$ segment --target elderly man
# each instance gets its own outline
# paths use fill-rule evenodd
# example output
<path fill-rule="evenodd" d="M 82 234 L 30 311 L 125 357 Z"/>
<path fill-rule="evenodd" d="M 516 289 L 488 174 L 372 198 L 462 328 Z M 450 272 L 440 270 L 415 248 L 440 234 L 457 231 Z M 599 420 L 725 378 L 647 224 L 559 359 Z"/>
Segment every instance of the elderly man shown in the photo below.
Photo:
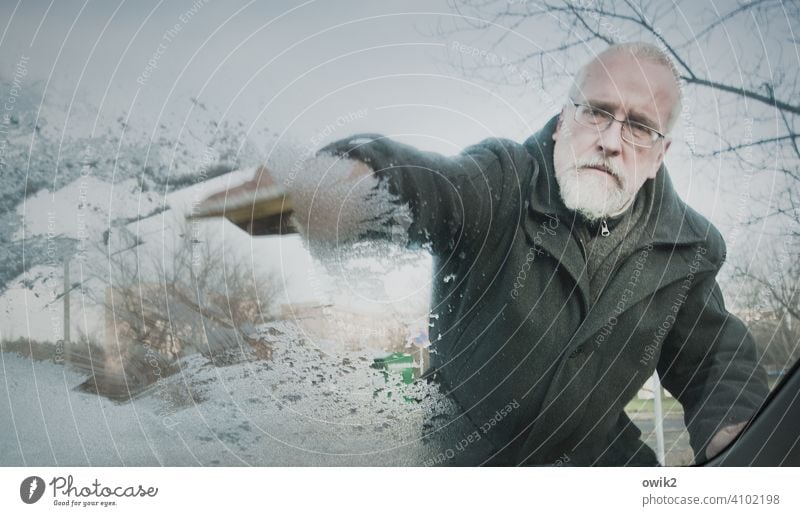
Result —
<path fill-rule="evenodd" d="M 716 228 L 680 200 L 662 163 L 671 142 L 669 134 L 680 112 L 680 89 L 674 66 L 656 46 L 636 42 L 607 48 L 579 71 L 562 112 L 523 144 L 490 138 L 449 158 L 415 149 L 375 134 L 358 135 L 328 145 L 320 151 L 358 161 L 354 174 L 375 174 L 412 212 L 409 239 L 432 249 L 435 278 L 431 308 L 435 377 L 459 405 L 481 442 L 481 453 L 452 453 L 452 464 L 486 464 L 657 465 L 657 459 L 623 409 L 656 370 L 666 388 L 682 404 L 696 460 L 702 461 L 720 451 L 735 436 L 767 395 L 766 375 L 758 364 L 755 346 L 743 323 L 726 311 L 716 277 L 725 257 L 725 243 Z"/>

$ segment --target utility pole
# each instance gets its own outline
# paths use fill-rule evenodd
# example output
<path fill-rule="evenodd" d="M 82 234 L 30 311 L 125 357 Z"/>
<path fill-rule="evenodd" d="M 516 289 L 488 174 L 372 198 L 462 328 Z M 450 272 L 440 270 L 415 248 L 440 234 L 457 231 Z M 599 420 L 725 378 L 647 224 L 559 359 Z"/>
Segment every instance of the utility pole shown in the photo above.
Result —
<path fill-rule="evenodd" d="M 67 344 L 70 342 L 70 303 L 69 299 L 70 293 L 69 266 L 69 259 L 66 259 L 64 263 L 64 335 L 64 343 Z"/>
<path fill-rule="evenodd" d="M 662 466 L 666 466 L 665 451 L 662 399 L 662 388 L 658 374 L 654 373 L 652 377 L 653 381 L 654 407 L 654 419 L 657 445 L 656 450 L 657 459 Z"/>

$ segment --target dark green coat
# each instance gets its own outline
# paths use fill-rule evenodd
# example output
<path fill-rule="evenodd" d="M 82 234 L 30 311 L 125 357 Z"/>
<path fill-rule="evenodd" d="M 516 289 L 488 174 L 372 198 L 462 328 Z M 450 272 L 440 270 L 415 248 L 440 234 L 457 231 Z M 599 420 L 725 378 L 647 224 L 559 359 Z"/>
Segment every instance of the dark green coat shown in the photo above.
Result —
<path fill-rule="evenodd" d="M 656 369 L 665 388 L 683 405 L 692 447 L 700 460 L 711 437 L 723 426 L 748 419 L 767 396 L 765 373 L 757 363 L 755 346 L 743 323 L 726 311 L 716 277 L 725 257 L 724 240 L 713 226 L 679 199 L 663 166 L 654 180 L 654 207 L 642 242 L 631 255 L 619 257 L 613 278 L 590 309 L 584 256 L 572 228 L 583 222 L 562 204 L 552 170 L 555 118 L 522 145 L 502 139 L 488 139 L 450 158 L 416 149 L 374 134 L 358 135 L 332 144 L 321 151 L 359 159 L 369 164 L 399 198 L 410 205 L 415 220 L 408 232 L 414 242 L 431 247 L 435 273 L 430 335 L 437 378 L 468 415 L 490 452 L 478 457 L 453 452 L 451 463 L 608 465 L 617 464 L 656 464 L 654 453 L 640 439 L 640 433 L 623 409 Z"/>

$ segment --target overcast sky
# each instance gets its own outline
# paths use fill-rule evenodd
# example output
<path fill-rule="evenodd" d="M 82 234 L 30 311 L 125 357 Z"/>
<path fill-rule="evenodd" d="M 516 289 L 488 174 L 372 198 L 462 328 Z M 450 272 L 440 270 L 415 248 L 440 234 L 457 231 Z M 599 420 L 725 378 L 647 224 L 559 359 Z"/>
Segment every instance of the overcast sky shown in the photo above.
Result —
<path fill-rule="evenodd" d="M 490 134 L 522 138 L 542 123 L 524 112 L 484 84 L 471 84 L 447 66 L 449 40 L 428 36 L 437 24 L 455 16 L 444 1 L 369 2 L 365 1 L 259 2 L 199 0 L 162 2 L 24 2 L 15 11 L 13 2 L 2 3 L 2 19 L 12 20 L 2 43 L 1 72 L 8 77 L 20 55 L 30 56 L 30 77 L 47 81 L 48 93 L 92 104 L 111 118 L 124 110 L 143 123 L 171 116 L 177 102 L 193 96 L 229 117 L 305 140 L 348 113 L 367 113 L 341 128 L 342 133 L 368 130 L 389 133 L 418 133 L 428 136 L 425 146 L 451 153 Z M 390 107 L 399 104 L 423 104 L 429 107 Z"/>

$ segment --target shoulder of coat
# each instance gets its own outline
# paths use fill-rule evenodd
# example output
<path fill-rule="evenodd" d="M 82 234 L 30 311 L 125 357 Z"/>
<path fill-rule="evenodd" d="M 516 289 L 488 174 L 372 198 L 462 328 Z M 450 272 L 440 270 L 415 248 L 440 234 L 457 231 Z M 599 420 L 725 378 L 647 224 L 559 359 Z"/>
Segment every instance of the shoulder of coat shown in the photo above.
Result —
<path fill-rule="evenodd" d="M 492 137 L 483 140 L 471 147 L 483 147 L 498 154 L 504 153 L 507 154 L 511 157 L 519 157 L 520 155 L 527 154 L 525 147 L 521 144 L 512 140 L 506 138 Z"/>
<path fill-rule="evenodd" d="M 725 241 L 721 233 L 715 225 L 705 217 L 686 204 L 685 219 L 690 224 L 698 239 L 697 250 L 701 252 L 704 258 L 719 267 L 723 264 L 726 258 L 727 250 Z"/>

